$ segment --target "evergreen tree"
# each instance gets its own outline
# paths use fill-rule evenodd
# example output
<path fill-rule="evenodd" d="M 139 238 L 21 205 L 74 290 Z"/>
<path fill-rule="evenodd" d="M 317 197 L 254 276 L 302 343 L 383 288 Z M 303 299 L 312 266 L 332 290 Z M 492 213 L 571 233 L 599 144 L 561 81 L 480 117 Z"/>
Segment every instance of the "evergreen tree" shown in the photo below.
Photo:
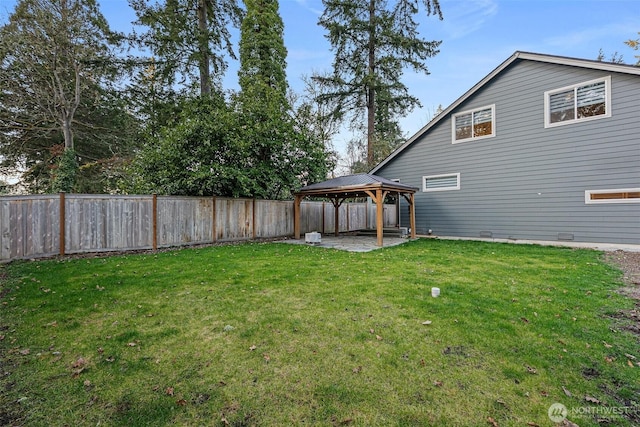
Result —
<path fill-rule="evenodd" d="M 402 144 L 404 137 L 397 119 L 397 114 L 389 94 L 386 90 L 380 90 L 376 95 L 377 103 L 375 112 L 373 156 L 373 165 L 381 161 Z M 347 147 L 348 155 L 347 159 L 349 168 L 352 173 L 365 173 L 371 169 L 371 164 L 367 158 L 367 129 L 362 123 L 358 123 L 356 136 L 349 141 Z"/>
<path fill-rule="evenodd" d="M 245 0 L 246 14 L 241 27 L 239 79 L 241 90 L 236 99 L 240 116 L 240 137 L 247 145 L 252 196 L 273 199 L 286 198 L 304 183 L 325 178 L 328 166 L 327 154 L 321 141 L 316 140 L 302 123 L 294 121 L 291 107 L 287 99 L 286 62 L 287 53 L 283 40 L 284 25 L 278 12 L 278 0 Z"/>
<path fill-rule="evenodd" d="M 439 0 L 398 0 L 390 7 L 385 0 L 323 0 L 325 10 L 318 23 L 327 30 L 327 37 L 335 54 L 332 75 L 315 77 L 331 88 L 331 92 L 319 98 L 320 103 L 328 99 L 339 99 L 339 106 L 334 113 L 338 115 L 351 113 L 357 130 L 366 111 L 367 163 L 368 168 L 374 167 L 376 157 L 376 138 L 381 133 L 387 135 L 391 129 L 395 135 L 388 140 L 395 141 L 399 129 L 394 129 L 397 117 L 410 111 L 421 104 L 418 99 L 409 94 L 407 87 L 399 80 L 407 67 L 429 74 L 424 61 L 438 53 L 439 41 L 428 41 L 418 36 L 418 24 L 413 17 L 418 13 L 420 2 L 425 6 L 427 16 L 434 14 L 442 19 Z M 383 117 L 376 111 L 385 103 Z M 389 123 L 377 123 L 377 119 L 386 119 Z"/>
<path fill-rule="evenodd" d="M 188 87 L 198 83 L 200 96 L 212 95 L 212 85 L 218 83 L 226 68 L 225 54 L 234 59 L 236 58 L 232 45 L 230 27 L 239 27 L 242 17 L 242 10 L 238 5 L 237 0 L 129 0 L 138 17 L 137 24 L 149 29 L 137 37 L 140 45 L 149 49 L 156 62 L 154 71 L 157 79 L 168 88 L 177 83 Z"/>
<path fill-rule="evenodd" d="M 152 60 L 140 62 L 138 69 L 134 70 L 131 81 L 127 88 L 126 95 L 131 108 L 140 121 L 144 124 L 143 139 L 148 140 L 156 140 L 160 138 L 163 127 L 171 126 L 180 114 L 180 109 L 188 97 L 181 93 L 176 89 L 164 83 L 158 69 L 156 61 Z"/>
<path fill-rule="evenodd" d="M 280 104 L 284 111 L 288 109 L 286 97 L 288 85 L 286 78 L 286 60 L 287 52 L 283 41 L 284 25 L 279 13 L 278 0 L 245 0 L 247 11 L 241 26 L 239 83 L 243 95 L 256 96 L 267 96 L 272 100 Z"/>

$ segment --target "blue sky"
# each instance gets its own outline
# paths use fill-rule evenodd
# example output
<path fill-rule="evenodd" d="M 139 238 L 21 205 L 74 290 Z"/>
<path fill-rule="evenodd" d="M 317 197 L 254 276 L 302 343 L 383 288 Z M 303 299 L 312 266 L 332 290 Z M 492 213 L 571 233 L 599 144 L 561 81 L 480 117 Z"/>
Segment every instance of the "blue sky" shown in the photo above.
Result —
<path fill-rule="evenodd" d="M 421 35 L 430 40 L 442 40 L 439 54 L 428 60 L 429 76 L 405 73 L 403 80 L 413 94 L 421 100 L 423 107 L 414 111 L 401 121 L 402 129 L 410 136 L 428 123 L 438 105 L 448 106 L 517 50 L 595 60 L 601 48 L 608 59 L 615 51 L 621 54 L 626 63 L 635 63 L 634 54 L 638 54 L 624 44 L 625 40 L 640 37 L 640 0 L 440 0 L 444 21 L 422 15 L 419 19 Z M 323 31 L 316 23 L 323 9 L 321 0 L 280 0 L 280 11 L 285 27 L 285 43 L 288 50 L 288 81 L 293 89 L 301 90 L 301 75 L 330 69 L 333 57 Z M 128 30 L 135 17 L 126 0 L 99 0 L 103 12 L 113 28 L 122 31 Z M 237 87 L 236 64 L 231 62 L 224 83 L 227 88 Z M 5 22 L 16 0 L 0 0 L 0 22 Z M 349 136 L 343 133 L 335 142 L 337 150 L 343 151 Z"/>

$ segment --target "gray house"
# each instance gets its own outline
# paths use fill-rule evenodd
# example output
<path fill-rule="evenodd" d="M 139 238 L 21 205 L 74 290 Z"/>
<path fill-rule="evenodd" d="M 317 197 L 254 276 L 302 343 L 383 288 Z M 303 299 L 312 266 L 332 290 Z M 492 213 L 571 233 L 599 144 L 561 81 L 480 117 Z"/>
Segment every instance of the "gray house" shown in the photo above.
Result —
<path fill-rule="evenodd" d="M 371 173 L 421 189 L 415 196 L 416 232 L 447 236 L 629 244 L 640 244 L 640 67 L 523 52 L 516 52 L 373 169 Z M 402 206 L 401 222 L 408 224 L 407 209 Z"/>

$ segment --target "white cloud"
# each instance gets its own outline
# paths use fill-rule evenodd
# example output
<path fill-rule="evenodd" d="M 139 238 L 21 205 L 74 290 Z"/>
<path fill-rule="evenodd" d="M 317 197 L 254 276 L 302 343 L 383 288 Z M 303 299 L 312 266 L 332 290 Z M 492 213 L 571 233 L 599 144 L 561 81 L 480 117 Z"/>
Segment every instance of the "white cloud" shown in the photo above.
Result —
<path fill-rule="evenodd" d="M 323 11 L 322 4 L 320 1 L 314 0 L 292 0 L 295 1 L 300 6 L 318 16 L 322 15 Z"/>
<path fill-rule="evenodd" d="M 444 18 L 444 28 L 449 39 L 459 39 L 482 28 L 486 22 L 498 13 L 498 4 L 497 0 L 450 0 L 442 2 L 441 7 Z"/>
<path fill-rule="evenodd" d="M 621 41 L 625 40 L 637 30 L 637 23 L 616 23 L 597 28 L 591 28 L 579 31 L 575 31 L 564 34 L 558 36 L 548 37 L 544 39 L 544 43 L 549 46 L 556 47 L 569 48 L 581 46 L 599 40 L 610 38 L 617 39 Z"/>

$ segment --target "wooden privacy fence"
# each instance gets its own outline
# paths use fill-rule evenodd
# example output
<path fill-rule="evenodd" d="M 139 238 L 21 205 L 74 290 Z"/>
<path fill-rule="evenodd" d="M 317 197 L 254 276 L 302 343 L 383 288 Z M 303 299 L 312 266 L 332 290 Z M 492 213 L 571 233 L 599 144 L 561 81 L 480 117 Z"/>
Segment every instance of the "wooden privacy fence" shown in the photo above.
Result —
<path fill-rule="evenodd" d="M 281 201 L 208 197 L 99 195 L 69 194 L 61 193 L 57 195 L 10 196 L 0 197 L 0 261 L 78 253 L 137 250 L 178 246 L 294 236 L 293 201 Z M 301 232 L 334 232 L 334 208 L 331 203 L 307 201 L 301 204 Z M 340 232 L 371 228 L 375 224 L 376 206 L 369 203 L 345 203 L 340 208 Z M 385 226 L 397 225 L 396 205 L 384 205 Z"/>

